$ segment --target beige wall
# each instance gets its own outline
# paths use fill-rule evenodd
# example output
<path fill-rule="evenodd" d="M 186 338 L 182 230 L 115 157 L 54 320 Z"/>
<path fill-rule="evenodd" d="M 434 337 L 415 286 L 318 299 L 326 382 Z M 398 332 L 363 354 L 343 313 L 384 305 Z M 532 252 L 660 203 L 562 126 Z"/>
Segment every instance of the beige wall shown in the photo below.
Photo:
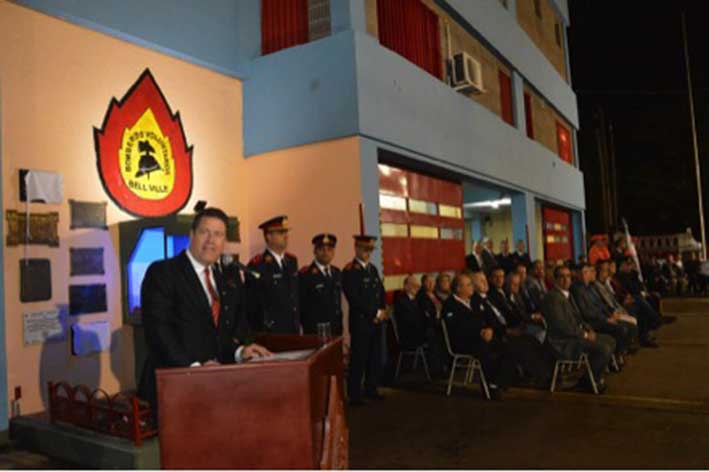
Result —
<path fill-rule="evenodd" d="M 564 52 L 563 31 L 565 27 L 563 22 L 559 19 L 555 9 L 551 4 L 550 0 L 539 0 L 541 11 L 541 20 L 535 12 L 534 0 L 516 0 L 517 18 L 519 24 L 526 33 L 552 64 L 562 77 L 568 82 L 566 66 L 566 57 Z M 561 30 L 561 46 L 556 42 L 556 24 Z"/>
<path fill-rule="evenodd" d="M 508 208 L 503 210 L 489 214 L 489 221 L 483 223 L 482 229 L 483 235 L 491 239 L 494 244 L 494 253 L 500 253 L 500 241 L 507 239 L 509 244 L 510 251 L 514 251 L 514 246 L 512 216 L 511 209 Z"/>
<path fill-rule="evenodd" d="M 2 98 L 2 149 L 3 203 L 5 210 L 25 210 L 18 196 L 18 168 L 29 168 L 59 172 L 64 178 L 64 203 L 57 205 L 32 204 L 32 212 L 59 211 L 60 247 L 30 246 L 26 255 L 33 258 L 50 258 L 52 266 L 52 299 L 46 302 L 20 304 L 18 265 L 24 253 L 22 247 L 4 247 L 5 314 L 7 345 L 8 386 L 11 395 L 16 385 L 23 389 L 22 413 L 31 413 L 42 409 L 40 390 L 46 380 L 59 379 L 98 385 L 110 392 L 133 387 L 132 345 L 129 327 L 122 327 L 122 309 L 120 297 L 119 251 L 116 224 L 131 218 L 110 201 L 103 189 L 96 168 L 92 127 L 101 125 L 111 97 L 121 98 L 146 67 L 150 68 L 173 110 L 180 112 L 188 142 L 193 145 L 194 189 L 185 211 L 189 211 L 198 199 L 205 199 L 248 223 L 246 198 L 247 178 L 242 152 L 241 85 L 239 81 L 0 0 L 0 78 Z M 79 358 L 71 356 L 69 341 L 23 346 L 22 313 L 52 309 L 55 305 L 68 303 L 68 284 L 107 283 L 109 312 L 70 318 L 70 323 L 83 323 L 98 320 L 109 320 L 114 337 L 110 352 Z M 90 201 L 109 201 L 107 215 L 111 231 L 69 229 L 70 218 L 68 202 L 69 198 Z M 106 276 L 69 277 L 69 247 L 102 246 L 105 251 Z M 244 231 L 242 247 L 249 247 L 250 232 Z"/>

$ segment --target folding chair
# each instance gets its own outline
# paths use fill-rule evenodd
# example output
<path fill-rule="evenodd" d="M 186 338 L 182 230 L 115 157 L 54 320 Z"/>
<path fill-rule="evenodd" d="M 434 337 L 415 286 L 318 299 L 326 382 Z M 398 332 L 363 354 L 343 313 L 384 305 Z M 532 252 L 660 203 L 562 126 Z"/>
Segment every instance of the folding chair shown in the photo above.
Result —
<path fill-rule="evenodd" d="M 563 374 L 565 370 L 569 372 L 573 370 L 577 370 L 581 368 L 585 368 L 591 383 L 594 394 L 598 395 L 599 392 L 597 386 L 596 381 L 594 377 L 586 354 L 582 353 L 577 360 L 556 360 L 552 381 L 550 387 L 550 391 L 554 393 L 558 374 Z"/>
<path fill-rule="evenodd" d="M 418 346 L 413 350 L 408 349 L 408 350 L 403 349 L 400 340 L 397 321 L 393 311 L 391 317 L 392 325 L 394 332 L 395 338 L 400 349 L 399 352 L 395 374 L 395 378 L 399 377 L 400 372 L 403 360 L 405 356 L 414 356 L 412 368 L 416 370 L 419 358 L 421 359 L 425 374 L 428 380 L 431 381 L 431 378 L 425 353 L 426 344 L 424 343 Z"/>
<path fill-rule="evenodd" d="M 464 386 L 473 381 L 476 370 L 479 374 L 480 380 L 484 394 L 486 399 L 491 399 L 488 386 L 480 361 L 473 356 L 468 354 L 461 354 L 453 352 L 446 323 L 443 318 L 441 321 L 446 348 L 449 354 L 453 359 L 450 375 L 448 381 L 446 395 L 450 397 L 455 372 L 457 368 L 466 368 L 466 373 L 463 384 Z"/>

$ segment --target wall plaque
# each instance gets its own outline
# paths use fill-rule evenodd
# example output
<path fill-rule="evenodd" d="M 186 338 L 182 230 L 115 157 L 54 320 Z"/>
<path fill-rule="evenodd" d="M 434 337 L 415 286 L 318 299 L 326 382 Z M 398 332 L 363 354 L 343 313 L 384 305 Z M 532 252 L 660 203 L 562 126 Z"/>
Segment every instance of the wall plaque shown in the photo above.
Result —
<path fill-rule="evenodd" d="M 13 210 L 7 210 L 6 214 L 7 228 L 6 244 L 10 247 L 26 244 L 41 245 L 47 245 L 51 247 L 59 247 L 58 225 L 59 217 L 58 212 L 42 213 L 30 213 L 30 233 L 28 238 L 27 231 L 27 217 L 26 213 Z"/>
<path fill-rule="evenodd" d="M 70 229 L 87 228 L 107 229 L 106 206 L 107 202 L 86 202 L 69 199 L 71 218 Z"/>
<path fill-rule="evenodd" d="M 20 302 L 27 302 L 44 301 L 51 299 L 52 294 L 51 283 L 51 265 L 49 259 L 22 259 L 19 261 L 20 267 Z"/>
<path fill-rule="evenodd" d="M 84 356 L 109 350 L 111 339 L 110 326 L 108 321 L 98 321 L 98 322 L 75 324 L 71 326 L 72 336 L 71 342 L 72 344 L 72 354 L 78 356 Z"/>
<path fill-rule="evenodd" d="M 90 285 L 69 285 L 69 315 L 75 315 L 92 313 L 107 312 L 106 284 L 92 284 Z"/>
<path fill-rule="evenodd" d="M 98 247 L 94 248 L 70 248 L 70 263 L 71 267 L 70 272 L 70 276 L 87 275 L 101 275 L 105 274 L 103 254 L 104 254 L 103 247 Z"/>
<path fill-rule="evenodd" d="M 66 336 L 65 325 L 61 310 L 56 309 L 46 311 L 27 313 L 23 315 L 23 332 L 25 345 L 43 343 L 47 341 L 56 341 L 65 339 Z"/>

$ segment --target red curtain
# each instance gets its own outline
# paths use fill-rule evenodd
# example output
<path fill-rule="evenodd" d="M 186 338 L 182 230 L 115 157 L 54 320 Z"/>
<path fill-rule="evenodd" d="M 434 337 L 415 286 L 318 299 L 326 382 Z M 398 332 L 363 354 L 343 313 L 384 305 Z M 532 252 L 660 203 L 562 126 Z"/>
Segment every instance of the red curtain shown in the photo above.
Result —
<path fill-rule="evenodd" d="M 512 100 L 512 96 L 511 79 L 506 73 L 501 70 L 499 72 L 500 97 L 501 103 L 501 115 L 503 120 L 507 123 L 514 126 L 514 122 Z"/>
<path fill-rule="evenodd" d="M 571 141 L 571 137 L 568 128 L 559 122 L 557 122 L 557 130 L 558 152 L 561 159 L 569 163 L 572 163 Z"/>
<path fill-rule="evenodd" d="M 378 22 L 380 43 L 386 47 L 396 52 L 436 77 L 441 79 L 441 55 L 440 34 L 438 16 L 418 0 L 378 0 L 377 5 Z"/>
<path fill-rule="evenodd" d="M 531 96 L 525 92 L 524 95 L 525 119 L 526 123 L 526 131 L 527 135 L 530 139 L 534 139 L 534 129 L 532 107 Z"/>
<path fill-rule="evenodd" d="M 261 0 L 261 26 L 262 54 L 265 55 L 283 49 L 308 42 L 309 38 L 308 0 Z"/>

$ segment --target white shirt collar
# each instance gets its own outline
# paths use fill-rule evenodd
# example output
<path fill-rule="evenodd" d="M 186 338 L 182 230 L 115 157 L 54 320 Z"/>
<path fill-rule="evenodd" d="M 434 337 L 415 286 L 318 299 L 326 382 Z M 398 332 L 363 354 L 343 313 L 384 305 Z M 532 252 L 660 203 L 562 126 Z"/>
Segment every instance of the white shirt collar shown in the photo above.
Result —
<path fill-rule="evenodd" d="M 316 260 L 313 260 L 314 263 L 323 275 L 326 275 L 326 269 L 330 268 L 329 267 L 321 264 Z"/>
<path fill-rule="evenodd" d="M 207 267 L 196 260 L 196 259 L 191 253 L 190 249 L 189 248 L 185 251 L 188 258 L 191 263 L 193 268 L 198 275 L 201 275 Z"/>
<path fill-rule="evenodd" d="M 461 303 L 469 309 L 471 309 L 470 301 L 469 300 L 465 300 L 459 297 L 455 294 L 453 294 L 453 296 L 457 301 Z"/>
<path fill-rule="evenodd" d="M 285 256 L 285 254 L 281 255 L 279 255 L 269 248 L 267 248 L 267 250 L 276 260 L 279 266 L 282 267 L 283 265 L 283 260 Z"/>
<path fill-rule="evenodd" d="M 487 293 L 478 292 L 478 294 L 479 294 L 481 298 L 486 299 L 487 297 Z"/>
<path fill-rule="evenodd" d="M 566 290 L 559 288 L 559 289 L 566 299 L 568 299 L 570 295 L 570 292 Z"/>
<path fill-rule="evenodd" d="M 369 263 L 365 263 L 365 262 L 358 258 L 355 258 L 356 261 L 366 269 L 367 268 Z"/>

